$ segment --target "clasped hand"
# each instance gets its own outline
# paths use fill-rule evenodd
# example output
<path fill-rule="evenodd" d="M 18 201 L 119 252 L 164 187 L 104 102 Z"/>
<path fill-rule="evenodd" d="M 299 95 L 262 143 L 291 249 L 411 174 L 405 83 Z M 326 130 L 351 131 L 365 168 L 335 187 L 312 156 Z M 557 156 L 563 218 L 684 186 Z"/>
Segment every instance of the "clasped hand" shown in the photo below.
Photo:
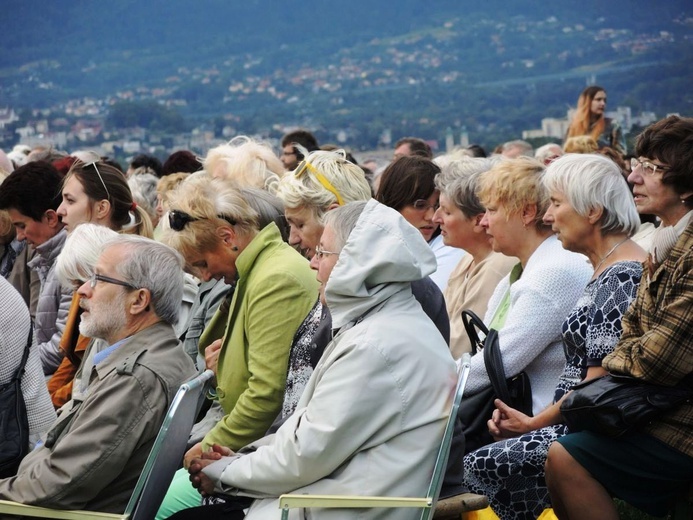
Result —
<path fill-rule="evenodd" d="M 198 489 L 202 496 L 208 496 L 214 494 L 214 489 L 215 485 L 214 481 L 202 472 L 204 468 L 226 456 L 231 456 L 235 453 L 228 448 L 215 444 L 207 451 L 201 453 L 200 457 L 196 457 L 192 459 L 188 468 L 191 483 L 194 488 Z"/>
<path fill-rule="evenodd" d="M 498 398 L 494 402 L 496 408 L 493 413 L 491 419 L 487 421 L 487 425 L 489 432 L 496 441 L 512 438 L 528 432 L 534 429 L 531 425 L 531 417 L 507 405 Z"/>

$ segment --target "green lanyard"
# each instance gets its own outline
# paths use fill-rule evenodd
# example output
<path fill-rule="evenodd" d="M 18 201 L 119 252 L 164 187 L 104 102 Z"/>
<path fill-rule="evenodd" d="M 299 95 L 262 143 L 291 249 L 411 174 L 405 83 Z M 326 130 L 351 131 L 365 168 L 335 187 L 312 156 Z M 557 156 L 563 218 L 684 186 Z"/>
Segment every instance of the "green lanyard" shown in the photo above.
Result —
<path fill-rule="evenodd" d="M 510 286 L 520 278 L 523 271 L 521 263 L 517 263 L 510 272 L 509 281 L 509 286 L 499 306 L 498 307 L 490 324 L 489 329 L 493 329 L 498 331 L 501 330 L 505 323 L 508 312 L 510 308 Z"/>

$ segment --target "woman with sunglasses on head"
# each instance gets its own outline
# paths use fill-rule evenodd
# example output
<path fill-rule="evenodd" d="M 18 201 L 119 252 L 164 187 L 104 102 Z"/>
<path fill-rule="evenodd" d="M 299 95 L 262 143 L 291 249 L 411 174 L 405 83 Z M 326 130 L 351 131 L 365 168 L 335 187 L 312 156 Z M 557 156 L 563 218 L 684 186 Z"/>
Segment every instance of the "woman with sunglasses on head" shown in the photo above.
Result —
<path fill-rule="evenodd" d="M 200 337 L 199 350 L 204 353 L 208 368 L 216 371 L 215 393 L 225 415 L 185 456 L 185 465 L 215 444 L 226 446 L 235 451 L 264 435 L 281 410 L 292 341 L 299 327 L 313 306 L 318 294 L 318 284 L 306 260 L 284 241 L 276 224 L 272 222 L 261 229 L 258 212 L 245 200 L 252 193 L 248 190 L 242 195 L 237 187 L 229 182 L 202 175 L 191 177 L 169 196 L 168 228 L 161 239 L 183 254 L 188 266 L 204 280 L 222 279 L 235 286 L 231 299 L 220 306 Z M 199 505 L 199 494 L 196 503 L 177 504 L 178 509 Z"/>
<path fill-rule="evenodd" d="M 601 367 L 611 373 L 622 374 L 656 385 L 690 387 L 693 368 L 693 189 L 693 119 L 670 116 L 651 125 L 637 138 L 632 170 L 627 180 L 634 184 L 633 192 L 637 212 L 658 216 L 662 223 L 655 233 L 636 299 L 622 319 L 623 332 L 613 352 L 603 359 Z M 551 445 L 546 466 L 546 477 L 554 509 L 559 519 L 576 518 L 618 520 L 618 515 L 612 497 L 617 497 L 656 517 L 665 516 L 671 504 L 687 492 L 693 479 L 693 403 L 688 400 L 644 425 L 635 427 L 615 439 L 589 431 L 572 432 Z"/>
<path fill-rule="evenodd" d="M 418 229 L 436 255 L 438 267 L 430 278 L 437 284 L 441 291 L 445 291 L 451 273 L 465 254 L 463 250 L 445 245 L 437 223 L 433 222 L 434 215 L 439 206 L 439 192 L 435 184 L 435 177 L 441 170 L 435 163 L 422 157 L 412 156 L 398 158 L 389 165 L 380 176 L 378 190 L 375 197 L 378 201 L 396 210 L 411 224 Z"/>
<path fill-rule="evenodd" d="M 57 212 L 69 233 L 83 222 L 90 222 L 108 227 L 118 232 L 137 234 L 149 238 L 153 238 L 153 227 L 150 219 L 145 210 L 135 204 L 130 188 L 124 174 L 111 165 L 101 162 L 95 156 L 95 161 L 87 163 L 76 160 L 63 181 L 62 192 L 62 202 Z"/>
<path fill-rule="evenodd" d="M 117 232 L 136 234 L 152 238 L 153 230 L 151 220 L 145 211 L 136 205 L 126 179 L 122 172 L 115 167 L 101 161 L 99 157 L 93 154 L 93 162 L 86 163 L 72 157 L 72 165 L 62 183 L 62 201 L 56 212 L 70 235 L 81 223 L 92 223 L 105 226 Z M 72 397 L 73 380 L 92 340 L 79 334 L 80 315 L 82 311 L 79 306 L 79 297 L 75 291 L 60 346 L 64 356 L 60 365 L 49 381 L 48 386 L 54 406 L 61 407 Z"/>
<path fill-rule="evenodd" d="M 605 113 L 607 101 L 607 95 L 605 89 L 599 86 L 593 85 L 584 89 L 579 97 L 577 106 L 566 136 L 566 142 L 570 137 L 585 136 L 591 136 L 600 148 L 606 146 L 610 147 L 622 155 L 626 155 L 626 145 L 625 138 L 618 123 L 612 119 L 605 117 Z"/>

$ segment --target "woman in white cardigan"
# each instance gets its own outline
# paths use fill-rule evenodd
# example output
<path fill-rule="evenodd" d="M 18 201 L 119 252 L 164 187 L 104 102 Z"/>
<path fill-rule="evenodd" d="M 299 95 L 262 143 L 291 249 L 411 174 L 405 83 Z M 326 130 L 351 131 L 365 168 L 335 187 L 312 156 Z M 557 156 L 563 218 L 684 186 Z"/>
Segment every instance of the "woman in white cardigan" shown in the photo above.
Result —
<path fill-rule="evenodd" d="M 491 238 L 494 251 L 519 258 L 519 262 L 497 286 L 490 300 L 484 321 L 488 327 L 499 331 L 499 343 L 507 378 L 524 371 L 529 377 L 532 391 L 533 414 L 538 413 L 552 402 L 554 391 L 565 362 L 561 332 L 562 324 L 584 289 L 592 274 L 592 269 L 584 256 L 565 250 L 542 219 L 549 202 L 541 182 L 544 166 L 534 159 L 518 158 L 500 163 L 480 176 L 478 194 L 486 212 L 481 222 Z M 465 394 L 472 395 L 491 385 L 481 355 L 472 357 L 472 367 Z"/>

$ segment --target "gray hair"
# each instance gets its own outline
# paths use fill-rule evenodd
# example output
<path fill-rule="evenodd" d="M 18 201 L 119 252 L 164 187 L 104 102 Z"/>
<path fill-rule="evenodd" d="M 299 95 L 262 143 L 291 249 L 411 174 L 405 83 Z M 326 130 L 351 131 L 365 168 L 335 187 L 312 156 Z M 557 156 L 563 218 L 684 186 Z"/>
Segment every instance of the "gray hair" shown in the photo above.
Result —
<path fill-rule="evenodd" d="M 330 226 L 334 234 L 335 242 L 335 248 L 342 249 L 346 243 L 350 234 L 356 225 L 368 201 L 355 201 L 339 207 L 327 212 L 324 217 L 325 222 L 325 227 Z"/>
<path fill-rule="evenodd" d="M 519 148 L 521 156 L 533 157 L 533 148 L 531 144 L 526 141 L 522 140 L 513 140 L 507 142 L 502 145 L 502 151 L 505 152 L 509 151 L 514 148 Z"/>
<path fill-rule="evenodd" d="M 151 304 L 156 315 L 169 325 L 177 322 L 182 299 L 184 280 L 184 274 L 183 270 L 184 262 L 180 254 L 170 247 L 150 239 L 135 235 L 120 235 L 105 245 L 104 250 L 116 246 L 124 246 L 127 251 L 124 261 L 116 266 L 116 272 L 121 276 L 123 280 L 138 288 L 147 288 L 151 294 Z"/>
<path fill-rule="evenodd" d="M 640 221 L 631 192 L 618 166 L 611 160 L 601 155 L 593 154 L 566 154 L 550 164 L 543 174 L 542 181 L 548 192 L 557 192 L 563 194 L 578 214 L 584 217 L 588 216 L 591 209 L 600 208 L 604 211 L 601 221 L 601 230 L 604 235 L 626 233 L 631 237 L 639 229 Z"/>
<path fill-rule="evenodd" d="M 288 242 L 290 230 L 285 215 L 283 202 L 276 196 L 263 189 L 255 188 L 239 188 L 239 192 L 251 208 L 257 212 L 259 229 L 262 229 L 272 222 L 276 224 L 280 231 L 283 241 Z"/>
<path fill-rule="evenodd" d="M 562 156 L 564 152 L 560 144 L 554 143 L 548 143 L 536 149 L 534 157 L 540 162 L 545 163 L 549 159 Z"/>
<path fill-rule="evenodd" d="M 141 173 L 132 176 L 127 179 L 134 201 L 143 208 L 152 219 L 156 219 L 157 193 L 157 187 L 159 180 L 156 176 L 150 173 Z"/>
<path fill-rule="evenodd" d="M 437 189 L 448 197 L 462 212 L 468 219 L 486 211 L 476 194 L 479 175 L 484 172 L 490 170 L 494 162 L 486 158 L 460 157 L 445 164 L 435 178 L 435 184 Z"/>
<path fill-rule="evenodd" d="M 114 231 L 106 226 L 90 223 L 81 223 L 68 236 L 61 252 L 56 261 L 55 272 L 59 281 L 64 287 L 79 286 L 92 276 L 96 264 L 105 244 L 115 239 L 119 235 Z"/>

